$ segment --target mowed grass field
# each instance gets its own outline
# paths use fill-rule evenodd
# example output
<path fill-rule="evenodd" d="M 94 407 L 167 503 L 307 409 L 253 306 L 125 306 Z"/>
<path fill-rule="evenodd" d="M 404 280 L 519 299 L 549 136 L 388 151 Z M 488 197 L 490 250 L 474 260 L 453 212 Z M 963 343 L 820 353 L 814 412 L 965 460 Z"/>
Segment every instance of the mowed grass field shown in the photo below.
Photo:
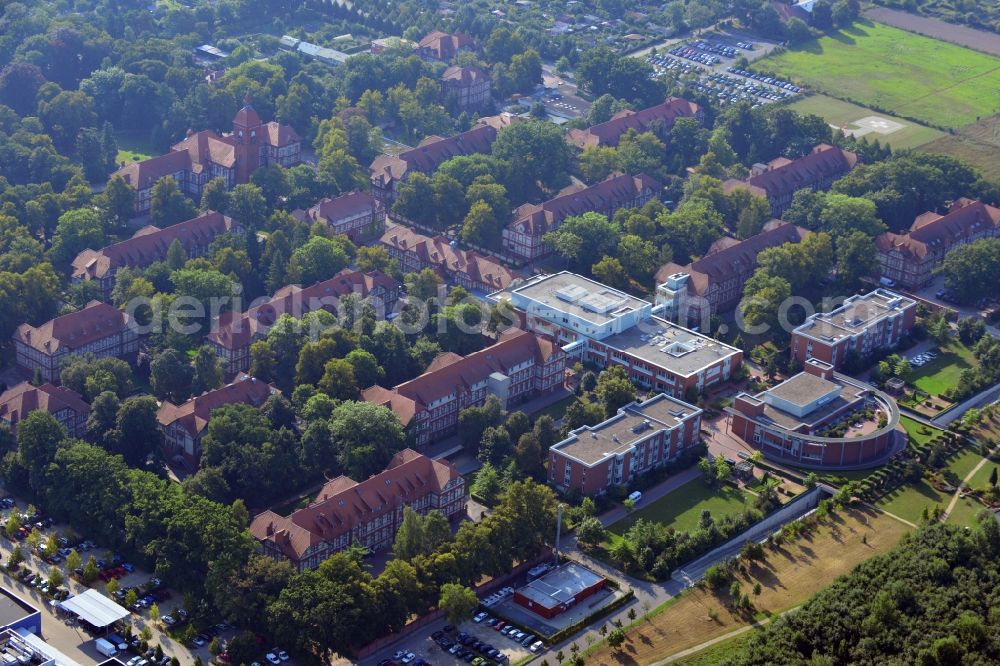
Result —
<path fill-rule="evenodd" d="M 623 535 L 640 518 L 666 525 L 680 531 L 690 531 L 697 527 L 703 510 L 708 510 L 714 519 L 718 520 L 727 515 L 737 514 L 752 505 L 753 497 L 732 486 L 724 485 L 718 488 L 706 485 L 700 477 L 685 484 L 656 501 L 644 506 L 641 500 L 638 507 L 625 518 L 609 526 L 609 533 Z"/>
<path fill-rule="evenodd" d="M 835 127 L 841 128 L 856 129 L 853 123 L 860 119 L 872 116 L 883 117 L 903 125 L 901 129 L 888 134 L 881 134 L 872 132 L 865 135 L 869 141 L 877 140 L 883 145 L 889 145 L 895 150 L 899 150 L 918 147 L 946 136 L 942 131 L 867 108 L 822 94 L 813 94 L 790 104 L 789 108 L 803 114 L 810 114 L 819 116 Z"/>
<path fill-rule="evenodd" d="M 751 595 L 758 618 L 770 613 L 779 613 L 800 604 L 863 561 L 892 549 L 911 528 L 881 513 L 851 509 L 837 514 L 828 519 L 812 534 L 791 542 L 776 551 L 766 548 L 766 560 L 756 565 L 746 574 L 740 574 L 737 579 L 745 592 L 749 592 L 755 582 L 760 582 L 763 590 L 759 596 Z M 612 650 L 603 642 L 584 658 L 590 666 L 628 665 L 639 666 L 656 662 L 748 625 L 746 618 L 732 613 L 727 603 L 728 590 L 719 596 L 706 590 L 691 589 L 647 621 L 640 619 L 626 634 L 626 643 L 618 650 Z M 700 663 L 694 660 L 681 663 Z M 706 665 L 715 662 L 702 660 Z"/>
<path fill-rule="evenodd" d="M 910 382 L 919 389 L 933 395 L 939 395 L 947 389 L 956 387 L 964 370 L 978 366 L 978 362 L 971 350 L 956 339 L 952 339 L 938 350 L 938 357 L 920 367 L 913 367 Z"/>
<path fill-rule="evenodd" d="M 861 22 L 845 30 L 810 42 L 803 46 L 759 61 L 759 69 L 772 71 L 812 90 L 942 127 L 957 128 L 1000 112 L 1000 58 L 877 23 Z"/>

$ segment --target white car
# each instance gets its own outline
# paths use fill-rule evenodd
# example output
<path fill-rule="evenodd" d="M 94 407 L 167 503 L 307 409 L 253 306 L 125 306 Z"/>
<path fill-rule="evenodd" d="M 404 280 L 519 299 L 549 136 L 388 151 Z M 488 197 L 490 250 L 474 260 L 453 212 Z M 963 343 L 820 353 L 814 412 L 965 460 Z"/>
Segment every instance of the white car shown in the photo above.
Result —
<path fill-rule="evenodd" d="M 282 662 L 286 661 L 289 659 L 289 655 L 283 650 L 277 650 L 277 655 Z"/>
<path fill-rule="evenodd" d="M 481 623 L 487 616 L 486 612 L 481 612 L 474 616 L 473 621 L 476 623 Z"/>
<path fill-rule="evenodd" d="M 532 653 L 538 653 L 543 646 L 543 643 L 540 639 L 532 644 L 529 648 Z"/>
<path fill-rule="evenodd" d="M 265 655 L 266 660 L 273 665 L 277 665 L 281 663 L 279 658 L 273 653 L 270 652 Z"/>
<path fill-rule="evenodd" d="M 404 664 L 409 664 L 416 659 L 416 655 L 412 652 L 407 652 L 400 662 Z"/>

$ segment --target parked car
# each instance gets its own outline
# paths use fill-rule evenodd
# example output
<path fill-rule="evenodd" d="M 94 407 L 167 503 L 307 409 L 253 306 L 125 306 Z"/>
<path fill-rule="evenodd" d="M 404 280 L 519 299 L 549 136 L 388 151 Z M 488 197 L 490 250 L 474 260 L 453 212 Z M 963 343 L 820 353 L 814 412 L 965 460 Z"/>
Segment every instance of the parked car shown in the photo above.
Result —
<path fill-rule="evenodd" d="M 533 653 L 537 653 L 541 650 L 543 646 L 543 641 L 539 640 L 530 645 L 529 650 Z"/>
<path fill-rule="evenodd" d="M 266 659 L 270 664 L 277 665 L 281 663 L 279 658 L 274 653 L 268 652 L 265 656 Z"/>

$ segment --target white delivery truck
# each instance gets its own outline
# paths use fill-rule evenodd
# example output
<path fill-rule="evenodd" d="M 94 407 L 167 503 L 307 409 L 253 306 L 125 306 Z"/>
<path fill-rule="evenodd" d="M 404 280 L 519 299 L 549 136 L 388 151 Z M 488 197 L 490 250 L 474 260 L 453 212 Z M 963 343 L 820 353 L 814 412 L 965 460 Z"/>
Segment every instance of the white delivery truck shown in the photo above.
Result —
<path fill-rule="evenodd" d="M 97 638 L 94 643 L 97 651 L 101 654 L 108 657 L 114 657 L 117 653 L 116 647 L 109 641 L 103 638 Z"/>

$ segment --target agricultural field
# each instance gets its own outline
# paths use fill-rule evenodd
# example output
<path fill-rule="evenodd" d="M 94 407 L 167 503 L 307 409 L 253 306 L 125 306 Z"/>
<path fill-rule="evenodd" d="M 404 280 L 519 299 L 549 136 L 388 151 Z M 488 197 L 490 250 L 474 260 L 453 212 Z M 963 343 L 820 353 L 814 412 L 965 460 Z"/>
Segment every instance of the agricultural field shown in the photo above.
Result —
<path fill-rule="evenodd" d="M 938 127 L 959 128 L 1000 112 L 1000 58 L 877 23 L 861 22 L 849 28 L 808 43 L 802 48 L 788 51 L 759 61 L 759 69 L 771 71 L 810 89 L 905 118 L 912 118 Z"/>
<path fill-rule="evenodd" d="M 815 532 L 787 544 L 777 551 L 766 549 L 766 561 L 752 567 L 747 574 L 738 574 L 737 580 L 746 592 L 758 581 L 761 585 L 761 595 L 750 595 L 757 614 L 752 622 L 797 606 L 863 561 L 888 551 L 912 528 L 879 512 L 850 509 L 825 520 Z M 640 666 L 653 663 L 749 625 L 748 617 L 732 613 L 727 603 L 728 592 L 720 594 L 693 588 L 647 620 L 640 619 L 627 633 L 626 643 L 617 651 L 603 643 L 584 657 L 587 664 L 606 666 L 617 665 Z M 709 655 L 691 655 L 679 664 L 714 664 Z"/>
<path fill-rule="evenodd" d="M 930 153 L 947 155 L 964 161 L 981 170 L 985 178 L 1000 179 L 1000 115 L 995 115 L 957 129 L 952 135 L 947 135 L 920 146 L 921 151 Z"/>
<path fill-rule="evenodd" d="M 789 108 L 803 114 L 810 114 L 820 116 L 832 126 L 856 136 L 865 136 L 870 141 L 878 140 L 882 145 L 888 145 L 897 150 L 917 147 L 947 136 L 943 131 L 882 113 L 822 94 L 814 94 L 791 103 Z M 862 127 L 856 121 L 869 118 L 879 118 L 887 121 L 883 127 Z"/>

